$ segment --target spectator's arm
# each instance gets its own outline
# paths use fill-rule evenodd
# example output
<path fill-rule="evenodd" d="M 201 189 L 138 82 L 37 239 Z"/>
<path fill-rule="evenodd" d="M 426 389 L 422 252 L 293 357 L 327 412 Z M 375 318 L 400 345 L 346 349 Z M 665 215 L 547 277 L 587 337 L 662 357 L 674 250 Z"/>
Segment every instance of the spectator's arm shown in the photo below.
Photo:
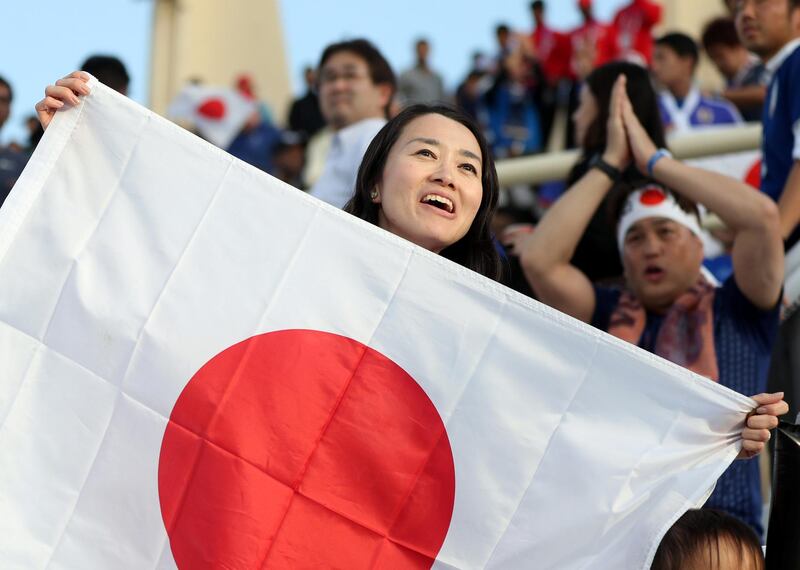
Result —
<path fill-rule="evenodd" d="M 570 263 L 578 243 L 594 213 L 611 187 L 611 180 L 599 170 L 592 169 L 575 184 L 549 209 L 532 234 L 514 248 L 520 253 L 520 262 L 525 276 L 538 299 L 554 308 L 585 322 L 590 322 L 595 309 L 596 300 L 592 284 L 586 275 Z"/>
<path fill-rule="evenodd" d="M 800 160 L 795 160 L 778 202 L 778 207 L 780 218 L 780 228 L 783 239 L 787 239 L 800 223 Z"/>
<path fill-rule="evenodd" d="M 652 173 L 654 178 L 671 189 L 700 204 L 717 214 L 734 233 L 732 257 L 736 282 L 743 294 L 756 306 L 763 309 L 773 308 L 778 300 L 783 280 L 783 249 L 777 208 L 769 197 L 754 190 L 744 183 L 724 175 L 689 166 L 665 156 L 657 161 Z M 648 161 L 657 150 L 634 114 L 627 99 L 623 113 L 632 151 L 638 170 L 646 173 Z"/>
<path fill-rule="evenodd" d="M 728 100 L 740 109 L 759 105 L 763 105 L 766 95 L 766 87 L 759 85 L 749 85 L 746 86 L 728 89 L 722 92 L 722 97 Z"/>
<path fill-rule="evenodd" d="M 591 282 L 580 270 L 570 264 L 574 252 L 593 215 L 612 186 L 612 181 L 607 175 L 596 169 L 591 169 L 576 183 L 550 208 L 533 233 L 515 245 L 526 277 L 540 300 L 553 307 L 585 322 L 591 321 L 596 303 L 596 298 Z M 602 159 L 621 170 L 627 164 L 629 154 L 621 112 L 621 96 L 625 91 L 626 78 L 622 75 L 615 85 L 612 96 L 608 130 L 608 145 Z"/>

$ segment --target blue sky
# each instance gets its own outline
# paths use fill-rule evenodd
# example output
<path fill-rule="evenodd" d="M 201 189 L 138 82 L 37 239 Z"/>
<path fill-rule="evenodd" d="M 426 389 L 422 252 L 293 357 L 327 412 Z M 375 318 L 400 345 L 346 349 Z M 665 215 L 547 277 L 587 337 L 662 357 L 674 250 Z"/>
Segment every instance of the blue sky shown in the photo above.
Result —
<path fill-rule="evenodd" d="M 376 42 L 398 72 L 412 63 L 412 43 L 420 36 L 427 36 L 432 44 L 432 64 L 443 73 L 448 87 L 453 88 L 466 71 L 470 54 L 476 50 L 493 51 L 493 27 L 501 21 L 524 31 L 531 27 L 527 0 L 430 0 L 410 3 L 367 0 L 339 0 L 332 2 L 317 0 L 280 0 L 286 50 L 293 83 L 300 89 L 300 70 L 304 64 L 315 62 L 325 44 L 349 37 L 364 36 Z M 74 0 L 68 3 L 51 0 L 4 0 L 0 28 L 0 74 L 11 82 L 15 91 L 12 116 L 0 133 L 1 142 L 24 139 L 23 119 L 31 113 L 45 86 L 77 67 L 91 53 L 115 54 L 126 62 L 132 77 L 130 97 L 147 105 L 152 0 Z M 548 4 L 548 18 L 554 27 L 568 30 L 581 20 L 572 0 L 551 0 Z M 607 20 L 625 0 L 595 0 L 596 15 Z"/>

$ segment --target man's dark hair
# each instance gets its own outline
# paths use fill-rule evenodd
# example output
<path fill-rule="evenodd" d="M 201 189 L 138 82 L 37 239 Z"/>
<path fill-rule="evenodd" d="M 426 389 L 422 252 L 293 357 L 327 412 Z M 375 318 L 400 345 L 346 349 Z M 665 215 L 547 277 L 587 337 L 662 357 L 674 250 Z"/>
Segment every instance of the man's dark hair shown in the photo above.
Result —
<path fill-rule="evenodd" d="M 393 118 L 376 134 L 365 153 L 357 175 L 354 195 L 344 207 L 345 211 L 373 224 L 378 225 L 380 206 L 372 201 L 370 193 L 381 180 L 389 152 L 407 125 L 416 118 L 431 114 L 437 114 L 463 125 L 475 136 L 481 151 L 482 168 L 481 172 L 482 196 L 478 211 L 466 235 L 457 242 L 441 250 L 440 255 L 465 267 L 496 280 L 500 278 L 501 263 L 491 235 L 490 223 L 498 201 L 499 186 L 492 154 L 479 126 L 466 114 L 450 106 L 417 104 L 405 108 Z"/>
<path fill-rule="evenodd" d="M 396 89 L 396 78 L 388 62 L 376 47 L 366 39 L 354 39 L 328 45 L 322 53 L 317 69 L 321 71 L 326 61 L 336 54 L 342 52 L 351 52 L 366 62 L 373 85 L 385 84 L 391 86 L 391 95 L 385 110 L 387 114 L 393 96 Z"/>
<path fill-rule="evenodd" d="M 657 38 L 654 43 L 657 46 L 663 46 L 669 48 L 681 58 L 691 58 L 695 66 L 699 59 L 699 50 L 695 41 L 688 35 L 678 32 L 673 32 Z"/>
<path fill-rule="evenodd" d="M 535 10 L 544 10 L 545 6 L 545 4 L 543 0 L 535 0 L 530 4 L 530 8 L 532 11 Z"/>
<path fill-rule="evenodd" d="M 707 51 L 714 46 L 719 45 L 732 48 L 738 47 L 742 45 L 735 27 L 734 21 L 730 18 L 725 17 L 721 17 L 713 20 L 708 23 L 702 32 L 701 41 L 704 48 Z"/>
<path fill-rule="evenodd" d="M 0 76 L 0 85 L 5 86 L 8 91 L 9 95 L 9 103 L 11 103 L 13 99 L 13 91 L 11 85 L 4 77 Z"/>
<path fill-rule="evenodd" d="M 737 562 L 743 567 L 762 570 L 766 567 L 758 537 L 748 525 L 731 515 L 715 509 L 698 509 L 688 511 L 671 527 L 662 540 L 653 559 L 651 570 L 680 570 L 688 567 L 695 568 L 722 568 L 721 548 L 727 546 L 739 555 Z"/>
<path fill-rule="evenodd" d="M 495 35 L 499 35 L 502 33 L 506 34 L 510 33 L 510 29 L 508 25 L 504 24 L 500 24 L 496 26 L 495 31 Z"/>
<path fill-rule="evenodd" d="M 113 56 L 103 55 L 92 55 L 82 64 L 81 69 L 91 74 L 104 84 L 121 93 L 126 94 L 130 80 L 128 73 L 124 64 L 119 58 Z"/>

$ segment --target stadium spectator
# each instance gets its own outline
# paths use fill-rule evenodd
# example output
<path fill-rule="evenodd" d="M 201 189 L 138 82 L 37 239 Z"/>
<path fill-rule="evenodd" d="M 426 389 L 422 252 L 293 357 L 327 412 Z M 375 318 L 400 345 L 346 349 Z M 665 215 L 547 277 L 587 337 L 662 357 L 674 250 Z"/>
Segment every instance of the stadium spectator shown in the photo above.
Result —
<path fill-rule="evenodd" d="M 767 0 L 756 2 L 744 0 L 738 3 L 737 28 L 745 47 L 759 56 L 765 63 L 770 80 L 768 85 L 765 112 L 763 116 L 764 130 L 762 138 L 763 161 L 761 190 L 778 202 L 781 219 L 781 229 L 789 247 L 800 239 L 798 228 L 800 220 L 800 80 L 800 0 Z"/>
<path fill-rule="evenodd" d="M 646 69 L 636 64 L 625 62 L 612 62 L 594 70 L 586 79 L 580 93 L 580 104 L 573 115 L 576 141 L 581 151 L 581 157 L 568 175 L 567 185 L 571 186 L 583 177 L 600 158 L 607 143 L 608 110 L 614 82 L 621 73 L 627 77 L 626 86 L 634 111 L 650 137 L 660 148 L 666 145 L 663 128 L 657 104 L 657 97 Z M 614 228 L 609 219 L 608 212 L 609 199 L 633 184 L 645 180 L 633 164 L 622 172 L 620 179 L 594 214 L 576 248 L 571 263 L 593 282 L 610 283 L 621 283 L 623 270 L 620 262 Z"/>
<path fill-rule="evenodd" d="M 511 55 L 519 49 L 516 36 L 511 30 L 507 24 L 498 24 L 495 29 L 495 36 L 497 44 L 497 52 L 493 59 L 492 66 L 492 72 L 497 73 L 501 68 L 505 59 Z M 476 70 L 477 66 L 473 64 L 473 70 Z"/>
<path fill-rule="evenodd" d="M 304 189 L 305 185 L 302 178 L 305 156 L 305 144 L 306 140 L 303 134 L 287 130 L 281 133 L 280 139 L 276 145 L 272 148 L 273 176 L 299 189 Z"/>
<path fill-rule="evenodd" d="M 546 143 L 549 139 L 558 103 L 558 83 L 568 75 L 569 57 L 569 39 L 566 34 L 561 33 L 549 27 L 546 22 L 546 10 L 545 3 L 541 0 L 535 0 L 530 6 L 534 24 L 534 29 L 530 36 L 530 43 L 533 57 L 541 71 L 544 81 L 534 81 L 533 87 L 538 91 L 537 104 L 540 116 L 542 139 Z"/>
<path fill-rule="evenodd" d="M 488 137 L 495 157 L 513 157 L 538 151 L 541 146 L 541 132 L 538 112 L 535 100 L 535 94 L 528 81 L 528 70 L 521 53 L 517 52 L 506 58 L 493 86 L 487 91 L 484 97 L 489 122 Z"/>
<path fill-rule="evenodd" d="M 581 83 L 591 71 L 611 60 L 612 54 L 611 36 L 608 26 L 596 20 L 593 13 L 593 5 L 592 0 L 578 0 L 577 5 L 583 19 L 583 23 L 568 34 L 570 47 L 569 92 L 567 131 L 566 144 L 567 148 L 575 147 L 573 115 L 579 104 L 579 91 Z"/>
<path fill-rule="evenodd" d="M 319 63 L 318 88 L 322 113 L 333 132 L 330 148 L 321 174 L 310 190 L 312 195 L 337 207 L 343 207 L 352 194 L 358 167 L 371 140 L 385 123 L 396 86 L 394 73 L 383 55 L 367 40 L 355 39 L 330 45 L 324 50 Z"/>
<path fill-rule="evenodd" d="M 319 99 L 315 91 L 316 79 L 315 71 L 312 67 L 306 66 L 303 73 L 306 87 L 306 93 L 291 104 L 289 115 L 288 124 L 291 131 L 301 133 L 307 138 L 311 138 L 325 126 L 325 120 L 320 109 Z"/>
<path fill-rule="evenodd" d="M 273 123 L 271 111 L 263 101 L 258 100 L 252 78 L 247 74 L 240 74 L 235 81 L 235 91 L 243 101 L 254 104 L 254 109 L 240 130 L 226 148 L 230 154 L 268 173 L 273 173 L 273 152 L 281 137 L 281 132 Z"/>
<path fill-rule="evenodd" d="M 526 275 L 540 301 L 741 393 L 748 395 L 763 393 L 772 342 L 777 331 L 784 263 L 776 207 L 770 199 L 733 178 L 681 164 L 655 145 L 637 119 L 625 91 L 625 77 L 617 79 L 609 111 L 607 143 L 600 160 L 551 207 L 532 234 L 517 242 Z M 618 196 L 613 209 L 619 250 L 625 272 L 626 287 L 622 289 L 596 286 L 569 261 L 589 221 L 629 160 L 655 181 L 632 187 Z M 745 521 L 760 534 L 762 505 L 758 461 L 736 461 L 720 478 L 706 506 L 719 508 Z M 701 204 L 718 214 L 734 234 L 733 257 L 735 274 L 719 287 L 712 286 L 701 273 L 703 252 L 696 204 Z M 754 396 L 760 407 L 747 419 L 741 457 L 751 457 L 770 436 L 763 430 L 758 437 L 749 429 L 773 429 L 777 424 L 776 414 L 783 414 L 789 408 L 778 393 Z"/>
<path fill-rule="evenodd" d="M 251 75 L 244 73 L 236 77 L 235 84 L 235 88 L 238 93 L 247 100 L 256 102 L 261 121 L 271 124 L 275 124 L 272 112 L 268 105 L 262 100 L 258 99 L 253 79 Z"/>
<path fill-rule="evenodd" d="M 80 69 L 85 71 L 96 77 L 99 81 L 118 92 L 127 96 L 130 82 L 130 78 L 127 70 L 123 62 L 118 57 L 107 55 L 92 55 L 85 60 L 81 66 Z"/>
<path fill-rule="evenodd" d="M 419 103 L 429 103 L 442 102 L 445 98 L 444 85 L 441 75 L 431 69 L 428 60 L 430 49 L 430 43 L 425 39 L 418 39 L 415 45 L 415 51 L 416 61 L 414 66 L 401 74 L 398 80 L 398 94 L 401 104 L 408 105 Z"/>
<path fill-rule="evenodd" d="M 28 144 L 26 151 L 30 153 L 35 149 L 44 133 L 44 132 L 38 119 L 35 115 L 29 115 L 25 121 L 25 125 L 28 132 Z"/>
<path fill-rule="evenodd" d="M 473 69 L 458 87 L 455 94 L 456 106 L 474 120 L 478 122 L 481 112 L 481 99 L 483 91 L 482 82 L 485 74 Z"/>
<path fill-rule="evenodd" d="M 281 141 L 281 131 L 265 118 L 263 114 L 257 108 L 248 120 L 243 129 L 239 132 L 226 149 L 232 155 L 268 173 L 273 173 L 273 166 L 272 157 L 275 146 Z"/>
<path fill-rule="evenodd" d="M 582 80 L 594 69 L 610 61 L 612 57 L 612 46 L 610 42 L 612 38 L 608 26 L 600 22 L 594 17 L 592 0 L 578 0 L 577 5 L 583 19 L 583 23 L 568 34 L 570 45 L 570 65 L 569 72 L 572 80 Z"/>
<path fill-rule="evenodd" d="M 419 104 L 407 107 L 396 116 L 377 134 L 367 150 L 359 168 L 355 191 L 345 207 L 346 211 L 454 262 L 493 279 L 499 279 L 500 262 L 489 228 L 498 197 L 497 175 L 489 148 L 478 126 L 466 116 L 449 106 Z"/>
<path fill-rule="evenodd" d="M 653 559 L 651 570 L 764 570 L 765 562 L 760 543 L 753 530 L 736 518 L 716 509 L 692 509 L 683 514 L 664 536 Z"/>
<path fill-rule="evenodd" d="M 770 78 L 763 117 L 761 190 L 777 202 L 780 218 L 781 233 L 789 249 L 800 240 L 800 121 L 800 17 L 800 0 L 766 0 L 762 1 L 740 0 L 736 20 L 737 29 L 744 45 L 764 60 Z M 793 413 L 800 413 L 800 311 L 791 316 L 782 324 L 774 352 L 770 376 L 770 386 L 779 386 L 786 391 Z"/>
<path fill-rule="evenodd" d="M 717 125 L 742 123 L 742 119 L 737 109 L 729 102 L 715 99 L 703 95 L 695 83 L 694 76 L 699 59 L 699 51 L 696 43 L 687 35 L 676 32 L 667 34 L 657 39 L 655 43 L 652 66 L 653 75 L 663 88 L 659 96 L 659 104 L 665 128 L 673 132 L 684 132 L 694 129 Z"/>
<path fill-rule="evenodd" d="M 0 206 L 3 203 L 25 166 L 28 156 L 18 150 L 8 147 L 0 146 Z M 7 80 L 0 76 L 0 131 L 10 115 L 11 105 L 13 98 L 13 91 L 11 85 Z"/>
<path fill-rule="evenodd" d="M 731 18 L 717 18 L 707 24 L 702 34 L 702 43 L 706 53 L 725 80 L 726 87 L 721 95 L 736 106 L 745 121 L 760 121 L 766 92 L 765 80 L 766 80 L 765 68 L 759 58 L 745 48 L 740 41 L 734 22 Z"/>
<path fill-rule="evenodd" d="M 649 65 L 652 59 L 653 40 L 652 35 L 653 28 L 660 22 L 662 15 L 662 7 L 657 3 L 650 0 L 632 0 L 629 4 L 618 10 L 613 19 L 611 27 L 613 51 L 613 59 L 620 59 L 643 65 Z"/>

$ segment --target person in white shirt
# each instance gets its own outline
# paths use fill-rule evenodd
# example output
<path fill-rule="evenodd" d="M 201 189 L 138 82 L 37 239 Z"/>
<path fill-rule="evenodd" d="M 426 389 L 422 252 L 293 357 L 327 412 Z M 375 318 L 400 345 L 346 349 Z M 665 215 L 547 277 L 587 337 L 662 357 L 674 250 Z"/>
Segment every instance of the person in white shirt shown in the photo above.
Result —
<path fill-rule="evenodd" d="M 321 174 L 309 191 L 311 195 L 341 209 L 353 194 L 357 172 L 365 151 L 375 135 L 386 122 L 389 108 L 396 88 L 395 76 L 389 64 L 379 51 L 367 40 L 357 39 L 330 45 L 323 52 L 319 65 L 318 87 L 321 111 L 333 133 L 330 148 Z"/>

